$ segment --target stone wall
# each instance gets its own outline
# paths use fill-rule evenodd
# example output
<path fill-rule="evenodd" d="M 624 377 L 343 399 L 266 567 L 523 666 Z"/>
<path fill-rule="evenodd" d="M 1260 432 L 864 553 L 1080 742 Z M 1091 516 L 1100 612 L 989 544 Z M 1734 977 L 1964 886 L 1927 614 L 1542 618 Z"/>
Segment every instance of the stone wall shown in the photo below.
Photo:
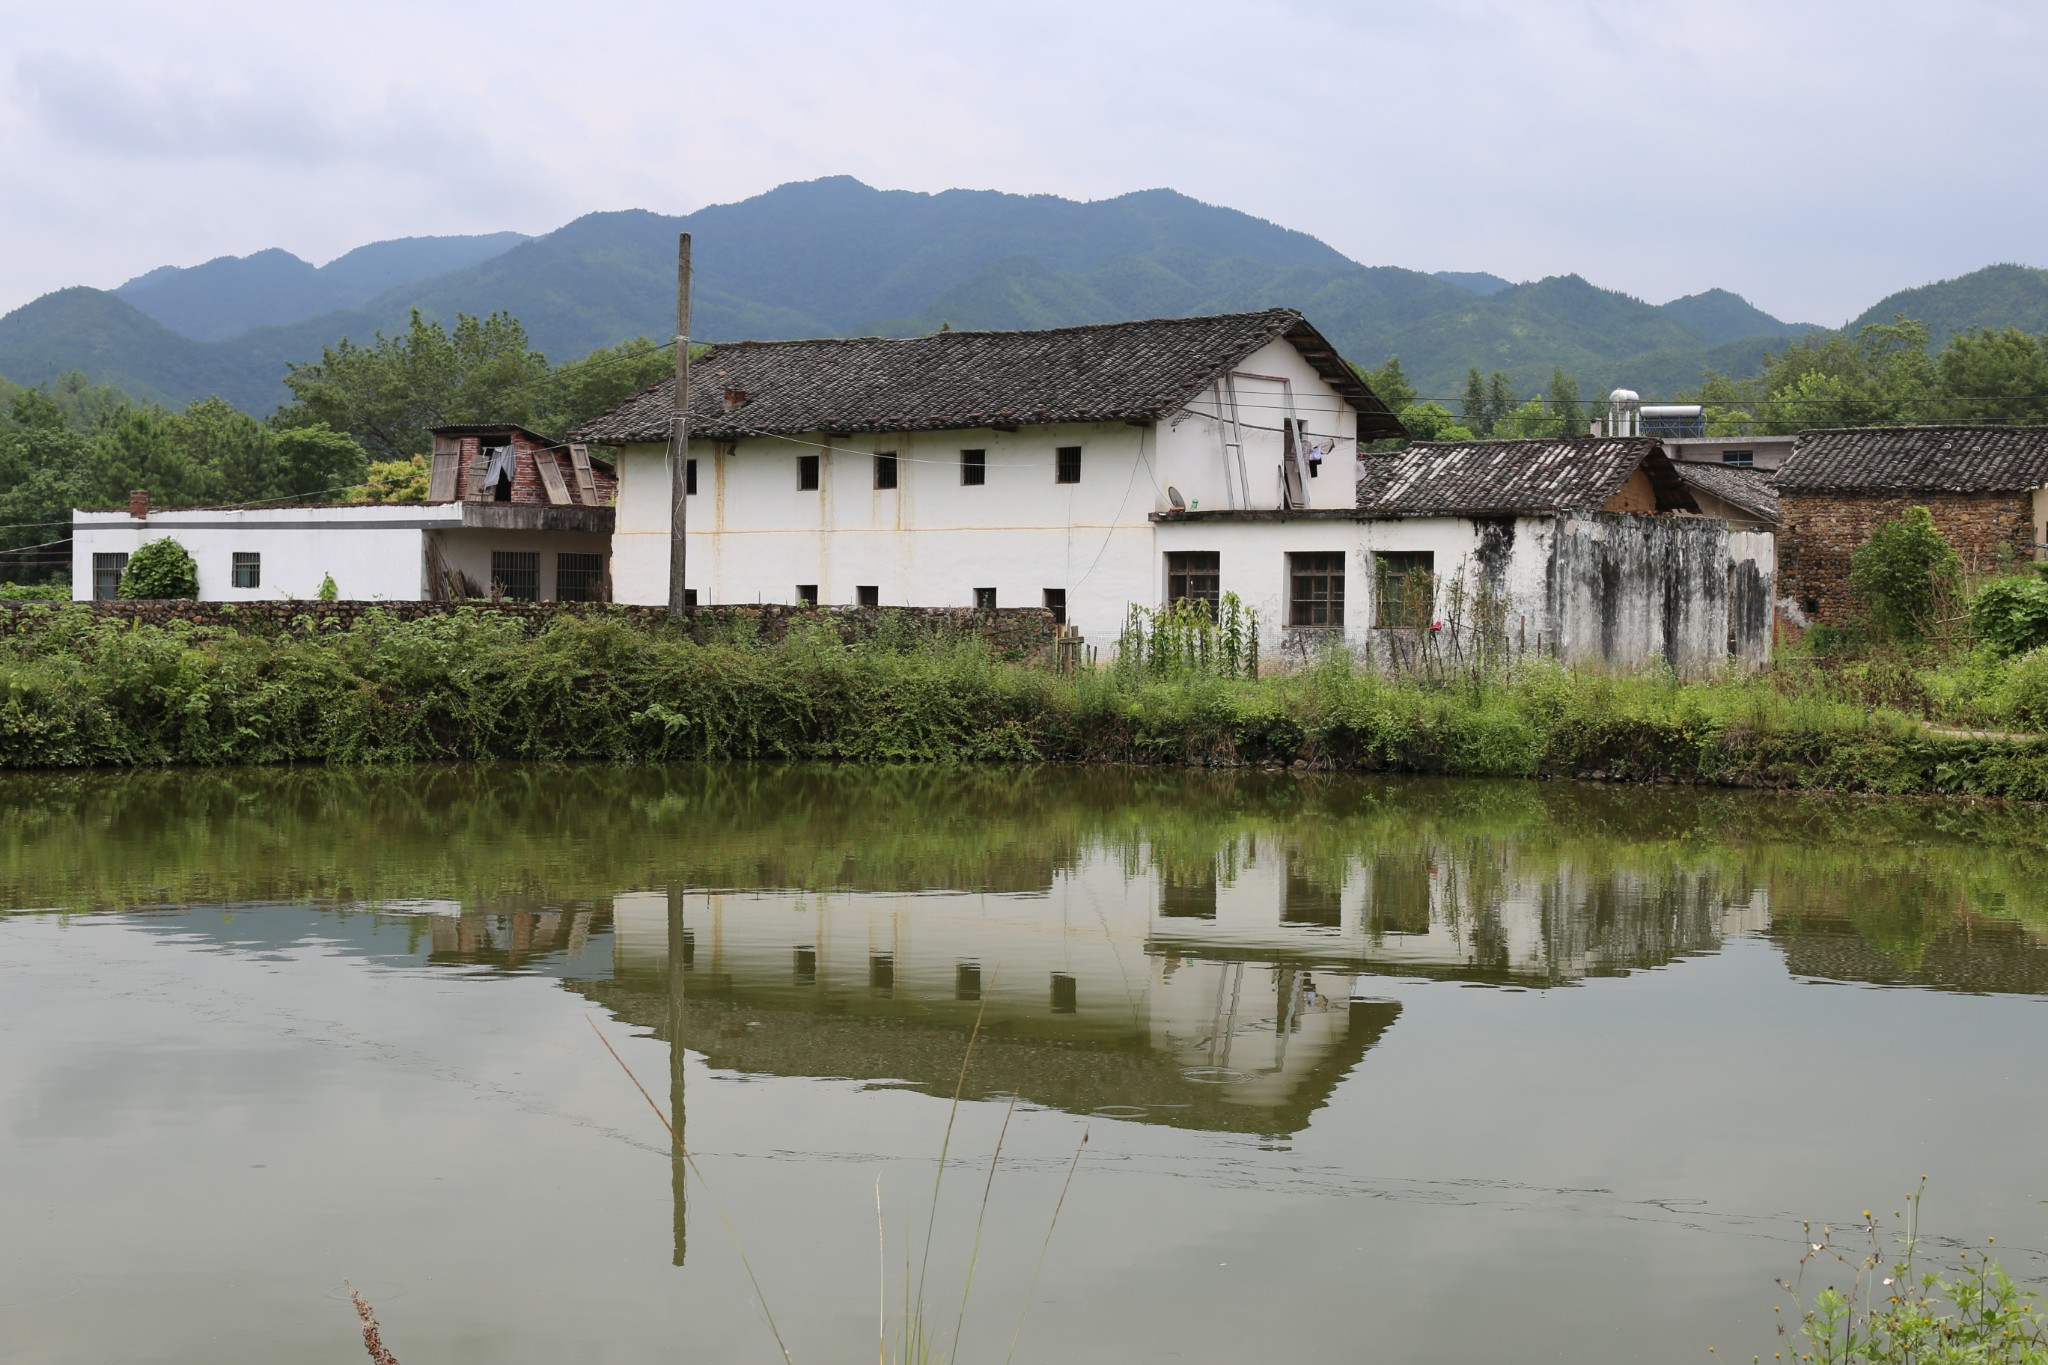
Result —
<path fill-rule="evenodd" d="M 1937 529 L 1955 548 L 1966 571 L 1983 572 L 1995 568 L 2004 556 L 2032 560 L 2034 533 L 2031 493 L 1888 495 L 1781 492 L 1776 596 L 1799 625 L 1818 621 L 1843 622 L 1854 612 L 1854 599 L 1848 583 L 1852 555 L 1879 523 L 1897 518 L 1914 506 L 1927 506 Z"/>
<path fill-rule="evenodd" d="M 1058 629 L 1050 613 L 1040 608 L 1006 608 L 988 612 L 965 608 L 809 608 L 779 604 L 716 606 L 688 610 L 680 626 L 672 625 L 664 608 L 603 603 L 299 601 L 260 600 L 240 603 L 180 601 L 122 601 L 60 604 L 0 601 L 0 633 L 14 634 L 41 629 L 60 611 L 87 611 L 98 617 L 158 626 L 182 625 L 202 637 L 229 632 L 272 635 L 309 634 L 346 629 L 373 615 L 389 620 L 408 621 L 468 613 L 519 619 L 536 631 L 562 616 L 619 619 L 650 630 L 682 629 L 698 640 L 752 636 L 771 641 L 783 638 L 794 622 L 809 621 L 835 628 L 849 644 L 884 632 L 947 638 L 974 636 L 988 640 L 997 656 L 1032 661 L 1052 656 Z"/>

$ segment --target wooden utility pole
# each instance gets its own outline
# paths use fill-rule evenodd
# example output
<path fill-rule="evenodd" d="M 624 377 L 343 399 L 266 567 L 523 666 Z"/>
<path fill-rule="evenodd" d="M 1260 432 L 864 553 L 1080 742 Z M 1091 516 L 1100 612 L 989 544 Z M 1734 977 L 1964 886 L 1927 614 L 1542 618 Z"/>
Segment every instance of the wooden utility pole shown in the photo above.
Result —
<path fill-rule="evenodd" d="M 687 479 L 689 459 L 689 430 L 688 426 L 691 307 L 691 233 L 679 234 L 677 312 L 671 458 L 672 489 L 668 613 L 671 618 L 682 616 L 686 604 L 685 587 L 687 507 Z"/>

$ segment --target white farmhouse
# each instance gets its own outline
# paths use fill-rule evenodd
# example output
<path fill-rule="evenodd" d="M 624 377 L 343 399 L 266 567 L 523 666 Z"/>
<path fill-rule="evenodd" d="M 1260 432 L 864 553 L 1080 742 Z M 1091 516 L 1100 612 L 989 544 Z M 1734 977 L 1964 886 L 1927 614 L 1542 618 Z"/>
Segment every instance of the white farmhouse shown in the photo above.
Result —
<path fill-rule="evenodd" d="M 1771 536 L 1732 533 L 1652 437 L 1480 442 L 1359 456 L 1363 443 L 1403 433 L 1398 421 L 1300 313 L 1271 312 L 1021 332 L 944 332 L 912 340 L 850 339 L 718 345 L 692 371 L 686 539 L 688 601 L 1045 608 L 1106 649 L 1131 606 L 1236 596 L 1259 615 L 1267 655 L 1304 654 L 1337 640 L 1381 656 L 1427 644 L 1439 619 L 1469 633 L 1481 620 L 1519 650 L 1626 666 L 1662 661 L 1694 673 L 1735 657 L 1753 666 L 1768 658 Z M 672 385 L 647 388 L 576 435 L 622 449 L 614 577 L 621 602 L 665 602 L 670 552 Z"/>
<path fill-rule="evenodd" d="M 534 601 L 607 600 L 615 480 L 609 465 L 518 426 L 498 425 L 437 427 L 427 500 L 422 503 L 258 506 L 152 509 L 145 491 L 133 494 L 128 510 L 73 512 L 73 595 L 75 600 L 112 599 L 130 555 L 144 543 L 168 537 L 180 543 L 196 560 L 199 600 L 313 599 L 330 575 L 343 599 L 405 601 L 495 597 Z"/>
<path fill-rule="evenodd" d="M 1290 571 L 1353 549 L 1355 456 L 1360 441 L 1403 434 L 1399 422 L 1299 312 L 1280 311 L 1021 332 L 945 332 L 914 339 L 816 340 L 719 345 L 692 367 L 686 571 L 692 601 L 1045 608 L 1103 645 L 1114 639 L 1129 605 L 1206 591 L 1218 572 L 1215 547 L 1166 554 L 1155 518 L 1177 507 L 1253 514 L 1290 523 L 1289 549 L 1247 549 L 1230 563 L 1226 587 L 1275 612 L 1290 598 Z M 666 602 L 670 543 L 672 387 L 651 386 L 575 435 L 622 449 L 613 581 L 620 602 Z"/>

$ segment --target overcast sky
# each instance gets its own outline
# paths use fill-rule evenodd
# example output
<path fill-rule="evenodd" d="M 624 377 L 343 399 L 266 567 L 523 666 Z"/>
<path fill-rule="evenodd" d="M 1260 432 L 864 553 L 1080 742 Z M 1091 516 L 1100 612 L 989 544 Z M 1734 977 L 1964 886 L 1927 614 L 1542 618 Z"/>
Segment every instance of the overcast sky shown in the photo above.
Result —
<path fill-rule="evenodd" d="M 2037 0 L 1715 0 L 1572 3 L 1400 0 L 1126 3 L 770 3 L 370 0 L 201 0 L 196 4 L 0 0 L 0 232 L 0 312 L 66 284 L 112 287 L 145 269 L 280 246 L 317 263 L 367 241 L 415 234 L 550 229 L 594 209 L 683 211 L 832 173 L 895 189 L 989 188 L 1094 199 L 1162 185 L 1307 231 L 1366 264 L 1491 271 L 1518 280 L 1571 272 L 1656 302 L 1719 285 L 1786 319 L 1836 325 L 1891 291 L 2010 259 L 2045 266 L 2048 7 Z"/>

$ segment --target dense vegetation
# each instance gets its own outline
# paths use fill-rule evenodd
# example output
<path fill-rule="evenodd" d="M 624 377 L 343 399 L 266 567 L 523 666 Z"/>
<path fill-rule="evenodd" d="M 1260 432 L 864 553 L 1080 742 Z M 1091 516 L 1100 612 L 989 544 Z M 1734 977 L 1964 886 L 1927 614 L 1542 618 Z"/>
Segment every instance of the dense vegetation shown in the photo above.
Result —
<path fill-rule="evenodd" d="M 435 759 L 825 759 L 867 762 L 1052 761 L 1283 763 L 1407 772 L 1517 776 L 1593 774 L 1619 779 L 1901 792 L 1966 792 L 2048 799 L 2048 742 L 1988 741 L 1930 733 L 1915 715 L 1905 666 L 1791 664 L 1767 679 L 1688 684 L 1666 677 L 1574 673 L 1537 660 L 1488 669 L 1422 669 L 1390 677 L 1337 654 L 1296 671 L 1247 680 L 1196 669 L 1059 675 L 1037 666 L 996 661 L 977 640 L 844 644 L 835 631 L 799 631 L 772 645 L 741 637 L 701 642 L 607 617 L 559 617 L 535 634 L 517 620 L 467 613 L 405 624 L 372 616 L 350 630 L 287 636 L 217 635 L 99 620 L 79 608 L 30 608 L 50 615 L 0 643 L 0 766 L 174 763 L 378 762 Z M 2032 656 L 1943 700 L 1947 712 L 1989 719 L 2048 712 L 2048 657 Z"/>

